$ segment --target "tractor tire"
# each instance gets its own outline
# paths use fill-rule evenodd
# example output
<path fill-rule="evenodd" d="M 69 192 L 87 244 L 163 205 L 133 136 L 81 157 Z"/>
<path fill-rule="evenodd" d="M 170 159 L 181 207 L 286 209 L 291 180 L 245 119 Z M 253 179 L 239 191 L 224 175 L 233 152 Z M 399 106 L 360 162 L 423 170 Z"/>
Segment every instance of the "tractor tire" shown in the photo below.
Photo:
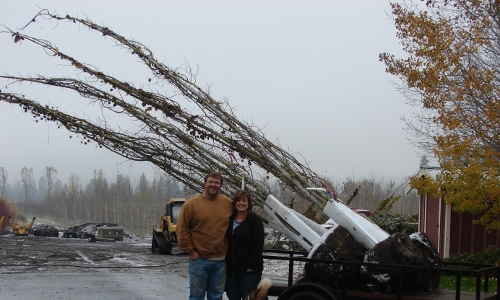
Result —
<path fill-rule="evenodd" d="M 167 242 L 167 244 L 165 248 L 163 249 L 162 254 L 171 255 L 172 253 L 172 249 L 173 245 L 169 242 Z"/>
<path fill-rule="evenodd" d="M 153 232 L 152 242 L 152 246 L 151 249 L 153 254 L 167 255 L 172 254 L 171 249 L 172 251 L 172 245 L 165 237 L 162 232 Z"/>
<path fill-rule="evenodd" d="M 152 243 L 151 252 L 154 254 L 158 254 L 159 252 L 159 246 L 155 236 L 153 232 L 152 239 Z"/>
<path fill-rule="evenodd" d="M 336 300 L 335 293 L 331 288 L 325 285 L 319 283 L 309 282 L 307 283 L 301 283 L 293 285 L 289 287 L 280 294 L 277 300 Z"/>

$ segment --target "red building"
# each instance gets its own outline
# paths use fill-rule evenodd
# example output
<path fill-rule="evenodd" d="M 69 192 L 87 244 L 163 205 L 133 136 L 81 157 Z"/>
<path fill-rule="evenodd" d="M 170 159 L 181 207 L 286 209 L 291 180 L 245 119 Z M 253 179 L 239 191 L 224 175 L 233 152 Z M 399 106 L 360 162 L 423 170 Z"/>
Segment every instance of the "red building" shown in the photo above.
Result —
<path fill-rule="evenodd" d="M 500 230 L 493 230 L 487 231 L 484 226 L 473 224 L 477 217 L 469 213 L 458 213 L 453 211 L 451 206 L 446 204 L 442 198 L 437 198 L 430 195 L 420 195 L 419 216 L 419 231 L 426 233 L 428 237 L 437 249 L 442 258 L 446 258 L 453 254 L 468 252 L 473 254 L 485 251 L 490 246 L 500 247 Z"/>

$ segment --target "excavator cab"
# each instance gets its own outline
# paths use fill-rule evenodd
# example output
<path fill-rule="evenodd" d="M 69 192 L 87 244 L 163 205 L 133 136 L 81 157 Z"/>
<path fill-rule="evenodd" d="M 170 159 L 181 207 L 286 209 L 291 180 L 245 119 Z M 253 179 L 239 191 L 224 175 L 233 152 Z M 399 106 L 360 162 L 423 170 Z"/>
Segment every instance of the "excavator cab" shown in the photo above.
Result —
<path fill-rule="evenodd" d="M 172 254 L 171 250 L 173 246 L 177 245 L 176 224 L 177 223 L 181 208 L 185 201 L 185 198 L 169 198 L 166 203 L 166 209 L 165 214 L 161 216 L 160 220 L 160 224 L 159 228 L 153 228 L 152 245 L 152 253 L 165 254 Z"/>

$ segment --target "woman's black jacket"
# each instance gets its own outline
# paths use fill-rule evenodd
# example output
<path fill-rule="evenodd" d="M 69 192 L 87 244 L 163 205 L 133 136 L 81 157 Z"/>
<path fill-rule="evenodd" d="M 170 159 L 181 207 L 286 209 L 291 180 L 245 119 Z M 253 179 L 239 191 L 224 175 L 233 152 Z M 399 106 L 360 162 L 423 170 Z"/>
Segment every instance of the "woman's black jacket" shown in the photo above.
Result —
<path fill-rule="evenodd" d="M 226 235 L 228 243 L 228 248 L 227 263 L 228 273 L 234 275 L 247 274 L 247 269 L 251 269 L 258 272 L 263 270 L 263 264 L 264 230 L 263 224 L 259 217 L 254 213 L 249 213 L 244 221 L 239 224 L 233 231 L 234 214 L 231 218 L 229 226 Z"/>

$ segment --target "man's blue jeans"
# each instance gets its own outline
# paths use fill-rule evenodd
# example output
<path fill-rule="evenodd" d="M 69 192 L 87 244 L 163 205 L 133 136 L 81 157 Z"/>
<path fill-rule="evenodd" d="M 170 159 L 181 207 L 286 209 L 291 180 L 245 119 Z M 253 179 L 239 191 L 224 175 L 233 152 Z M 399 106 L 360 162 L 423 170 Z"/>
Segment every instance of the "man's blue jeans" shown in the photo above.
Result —
<path fill-rule="evenodd" d="M 251 292 L 256 289 L 260 281 L 262 276 L 262 272 L 252 272 L 254 273 L 249 273 L 241 275 L 234 275 L 228 274 L 227 276 L 226 293 L 229 299 L 230 300 L 238 300 L 243 299 Z"/>
<path fill-rule="evenodd" d="M 227 269 L 225 260 L 218 261 L 214 261 L 202 258 L 196 259 L 189 259 L 189 271 L 190 293 L 189 300 L 204 300 L 206 295 L 208 300 L 221 300 L 224 292 L 227 274 Z"/>

